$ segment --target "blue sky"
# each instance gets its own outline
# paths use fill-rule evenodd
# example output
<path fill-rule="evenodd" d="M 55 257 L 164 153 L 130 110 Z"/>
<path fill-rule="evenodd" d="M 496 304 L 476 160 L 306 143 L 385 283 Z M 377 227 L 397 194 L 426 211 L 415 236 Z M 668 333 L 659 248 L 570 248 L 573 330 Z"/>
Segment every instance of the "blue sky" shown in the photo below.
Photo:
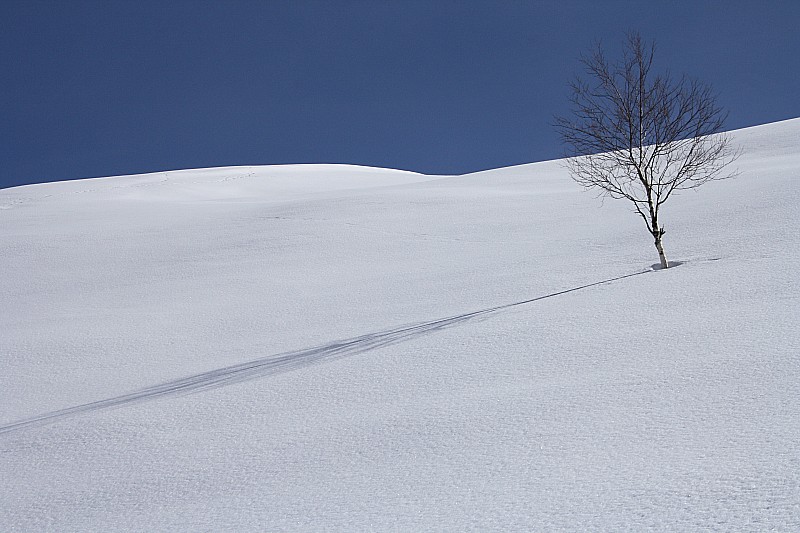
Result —
<path fill-rule="evenodd" d="M 800 3 L 795 0 L 762 2 L 530 1 L 300 1 L 34 1 L 6 0 L 0 4 L 0 187 L 37 182 L 211 166 L 298 163 L 347 163 L 405 169 L 428 173 L 461 173 L 559 157 L 564 152 L 551 126 L 553 115 L 567 112 L 568 80 L 581 70 L 577 59 L 599 39 L 613 52 L 631 28 L 657 43 L 656 67 L 696 76 L 716 87 L 722 105 L 730 110 L 729 129 L 800 116 Z"/>

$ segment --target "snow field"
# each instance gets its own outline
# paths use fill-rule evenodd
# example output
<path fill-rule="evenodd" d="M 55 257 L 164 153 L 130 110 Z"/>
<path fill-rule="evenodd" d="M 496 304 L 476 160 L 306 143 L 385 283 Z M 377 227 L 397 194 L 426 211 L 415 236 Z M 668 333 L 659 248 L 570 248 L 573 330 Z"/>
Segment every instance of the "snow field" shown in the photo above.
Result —
<path fill-rule="evenodd" d="M 800 525 L 800 349 L 796 232 L 787 221 L 798 220 L 800 119 L 732 132 L 745 151 L 738 163 L 742 175 L 673 197 L 664 213 L 667 257 L 684 264 L 666 271 L 649 270 L 658 259 L 641 222 L 624 203 L 599 200 L 575 186 L 557 161 L 448 177 L 345 166 L 234 167 L 43 184 L 0 191 L 0 250 L 5 274 L 0 281 L 0 361 L 0 479 L 0 524 L 8 531 L 108 530 L 438 531 L 537 530 L 797 530 Z M 144 394 L 110 410 L 87 405 L 189 378 L 209 386 L 192 394 Z M 255 361 L 271 362 L 231 383 L 214 383 L 209 373 Z M 86 408 L 25 427 L 14 423 L 77 406 Z M 396 334 L 391 331 L 413 324 L 428 324 Z"/>

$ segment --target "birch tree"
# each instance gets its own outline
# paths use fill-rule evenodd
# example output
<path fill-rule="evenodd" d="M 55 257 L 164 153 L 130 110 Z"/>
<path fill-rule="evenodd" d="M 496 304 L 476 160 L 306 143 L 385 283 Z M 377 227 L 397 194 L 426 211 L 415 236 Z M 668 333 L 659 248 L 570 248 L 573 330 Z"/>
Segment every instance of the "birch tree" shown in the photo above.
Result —
<path fill-rule="evenodd" d="M 620 59 L 611 63 L 600 46 L 582 61 L 588 76 L 571 82 L 572 115 L 568 117 L 557 117 L 555 126 L 568 149 L 567 165 L 573 179 L 586 188 L 595 189 L 612 198 L 629 200 L 653 237 L 662 269 L 669 266 L 663 246 L 664 228 L 661 224 L 661 208 L 676 191 L 695 188 L 710 181 L 732 177 L 729 166 L 738 156 L 727 135 L 721 132 L 727 115 L 716 103 L 716 97 L 710 86 L 692 78 L 653 73 L 654 43 L 645 44 L 638 33 L 629 33 Z"/>

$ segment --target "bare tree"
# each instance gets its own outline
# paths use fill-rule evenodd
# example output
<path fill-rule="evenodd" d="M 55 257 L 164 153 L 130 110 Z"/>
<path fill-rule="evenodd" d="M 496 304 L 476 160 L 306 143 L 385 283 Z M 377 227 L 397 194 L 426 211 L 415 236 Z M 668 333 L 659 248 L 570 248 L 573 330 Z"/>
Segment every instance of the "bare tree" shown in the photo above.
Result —
<path fill-rule="evenodd" d="M 569 151 L 567 165 L 574 180 L 587 188 L 594 188 L 613 198 L 629 200 L 653 237 L 662 268 L 669 266 L 663 247 L 664 228 L 660 224 L 660 209 L 675 191 L 697 187 L 711 180 L 732 177 L 726 169 L 738 156 L 727 135 L 721 133 L 727 113 L 717 106 L 715 96 L 710 87 L 686 76 L 675 79 L 668 74 L 655 76 L 651 71 L 655 45 L 643 43 L 639 33 L 629 33 L 621 60 L 610 64 L 599 44 L 593 54 L 581 60 L 589 76 L 588 82 L 579 78 L 571 84 L 573 113 L 570 118 L 557 117 L 555 125 Z"/>

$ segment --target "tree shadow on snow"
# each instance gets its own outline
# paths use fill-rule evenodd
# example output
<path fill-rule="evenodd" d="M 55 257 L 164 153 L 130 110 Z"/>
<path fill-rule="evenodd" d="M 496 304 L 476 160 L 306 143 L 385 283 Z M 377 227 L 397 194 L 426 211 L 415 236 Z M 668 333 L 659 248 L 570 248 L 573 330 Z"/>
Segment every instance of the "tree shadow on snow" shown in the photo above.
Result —
<path fill-rule="evenodd" d="M 210 390 L 286 372 L 404 342 L 472 321 L 486 318 L 493 313 L 545 299 L 644 274 L 653 270 L 645 270 L 596 282 L 517 302 L 425 322 L 388 329 L 309 348 L 272 355 L 239 364 L 217 369 L 170 381 L 118 396 L 54 411 L 0 426 L 0 434 L 6 434 L 27 428 L 49 424 L 72 416 L 115 407 L 137 404 L 154 400 Z"/>
<path fill-rule="evenodd" d="M 684 261 L 667 261 L 668 267 L 669 268 L 673 268 L 681 265 L 684 264 Z M 656 271 L 660 270 L 664 270 L 666 269 L 660 265 L 662 264 L 658 263 L 656 263 L 651 265 L 651 270 Z"/>

